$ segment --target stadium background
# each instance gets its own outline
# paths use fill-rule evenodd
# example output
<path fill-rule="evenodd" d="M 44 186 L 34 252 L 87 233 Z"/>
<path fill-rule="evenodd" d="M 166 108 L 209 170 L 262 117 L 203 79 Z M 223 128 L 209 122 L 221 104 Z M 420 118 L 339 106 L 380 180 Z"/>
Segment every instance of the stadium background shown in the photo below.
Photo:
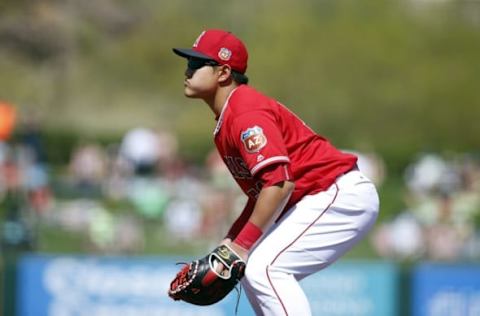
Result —
<path fill-rule="evenodd" d="M 218 1 L 156 1 L 148 0 L 54 1 L 3 0 L 0 4 L 0 158 L 1 304 L 3 315 L 27 315 L 37 302 L 25 290 L 26 275 L 41 278 L 45 272 L 41 269 L 50 259 L 65 256 L 98 260 L 117 256 L 119 268 L 157 256 L 166 270 L 176 258 L 199 256 L 212 247 L 225 231 L 244 201 L 214 152 L 211 137 L 215 122 L 207 107 L 197 101 L 185 99 L 182 93 L 184 61 L 171 54 L 171 47 L 190 45 L 203 28 L 226 28 L 245 40 L 250 54 L 248 74 L 253 85 L 289 106 L 320 134 L 325 135 L 338 147 L 359 153 L 366 172 L 377 182 L 381 197 L 381 214 L 374 232 L 340 262 L 347 272 L 351 264 L 367 261 L 365 280 L 372 276 L 369 269 L 379 263 L 386 272 L 385 287 L 391 302 L 366 285 L 361 294 L 388 302 L 392 315 L 474 315 L 479 310 L 480 210 L 480 90 L 480 2 L 471 0 L 321 1 L 308 0 Z M 366 315 L 373 315 L 372 309 L 353 304 L 321 311 L 335 315 Z M 415 311 L 412 302 L 430 299 L 434 294 L 437 306 Z M 445 284 L 423 288 L 439 279 L 446 279 Z M 336 288 L 340 296 L 353 287 Z M 313 287 L 311 292 L 333 290 Z M 451 292 L 434 292 L 441 288 Z"/>

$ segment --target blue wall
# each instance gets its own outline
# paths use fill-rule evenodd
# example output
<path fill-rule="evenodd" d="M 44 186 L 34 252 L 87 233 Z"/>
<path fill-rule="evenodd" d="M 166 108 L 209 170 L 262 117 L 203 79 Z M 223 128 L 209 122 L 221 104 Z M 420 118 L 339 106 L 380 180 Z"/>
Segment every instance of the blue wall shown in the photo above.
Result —
<path fill-rule="evenodd" d="M 178 258 L 150 257 L 114 257 L 52 256 L 30 255 L 21 258 L 18 263 L 17 286 L 17 316 L 96 316 L 106 316 L 113 315 L 132 316 L 136 315 L 157 316 L 179 315 L 212 316 L 233 315 L 238 294 L 234 291 L 218 304 L 206 307 L 199 307 L 180 302 L 173 302 L 167 295 L 168 285 L 180 268 L 175 264 Z M 305 279 L 301 283 L 310 301 L 314 315 L 339 316 L 403 316 L 399 310 L 405 303 L 405 297 L 400 293 L 399 270 L 395 264 L 386 262 L 366 261 L 341 261 L 326 269 Z M 411 282 L 407 290 L 412 307 L 410 313 L 414 316 L 469 316 L 480 315 L 480 266 L 423 264 L 413 268 L 411 275 Z M 254 315 L 244 294 L 241 294 L 238 316 Z"/>
<path fill-rule="evenodd" d="M 411 314 L 414 316 L 475 316 L 480 315 L 480 266 L 466 265 L 423 264 L 414 268 L 412 272 L 412 307 Z"/>
<path fill-rule="evenodd" d="M 42 316 L 50 315 L 55 316 L 82 315 L 89 316 L 100 315 L 104 316 L 111 315 L 134 316 L 138 315 L 153 316 L 183 315 L 208 316 L 232 315 L 234 311 L 237 292 L 233 292 L 220 303 L 212 306 L 199 308 L 185 303 L 172 301 L 167 295 L 168 285 L 179 269 L 174 259 L 148 258 L 62 257 L 36 256 L 26 256 L 19 261 L 17 287 L 17 315 L 22 316 Z M 245 310 L 238 315 L 251 315 L 248 304 L 244 302 L 241 307 Z"/>

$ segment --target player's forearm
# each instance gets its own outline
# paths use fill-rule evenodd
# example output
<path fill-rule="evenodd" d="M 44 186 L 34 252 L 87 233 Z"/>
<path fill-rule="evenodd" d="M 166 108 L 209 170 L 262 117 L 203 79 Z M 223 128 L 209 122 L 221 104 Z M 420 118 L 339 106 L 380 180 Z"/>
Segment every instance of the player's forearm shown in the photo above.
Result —
<path fill-rule="evenodd" d="M 289 181 L 285 181 L 280 184 L 272 186 L 262 189 L 260 193 L 249 221 L 264 231 L 269 227 L 273 220 L 277 218 L 286 205 L 294 189 L 294 183 Z"/>
<path fill-rule="evenodd" d="M 240 215 L 231 226 L 228 232 L 225 237 L 227 239 L 233 240 L 238 234 L 245 225 L 246 223 L 249 219 L 253 211 L 255 204 L 255 200 L 251 198 L 250 197 Z"/>

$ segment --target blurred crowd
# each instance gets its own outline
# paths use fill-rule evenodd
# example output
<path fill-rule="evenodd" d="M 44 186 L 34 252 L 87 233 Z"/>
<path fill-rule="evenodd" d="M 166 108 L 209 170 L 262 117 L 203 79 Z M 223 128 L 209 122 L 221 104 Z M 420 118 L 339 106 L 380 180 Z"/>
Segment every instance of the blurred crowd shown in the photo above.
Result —
<path fill-rule="evenodd" d="M 381 256 L 404 261 L 412 261 L 422 259 L 438 261 L 476 260 L 480 259 L 480 159 L 470 154 L 458 154 L 442 155 L 431 153 L 426 153 L 420 155 L 405 171 L 404 181 L 405 185 L 404 199 L 405 209 L 399 211 L 393 219 L 379 224 L 373 235 L 372 239 L 376 250 Z"/>
<path fill-rule="evenodd" d="M 8 103 L 0 102 L 0 207 L 2 217 L 1 238 L 1 249 L 10 247 L 17 248 L 31 249 L 35 247 L 36 235 L 35 227 L 36 223 L 34 214 L 42 212 L 47 209 L 52 195 L 50 189 L 49 176 L 46 163 L 46 155 L 39 132 L 39 128 L 34 117 L 18 118 L 14 107 Z M 16 136 L 11 136 L 16 129 Z"/>
<path fill-rule="evenodd" d="M 143 232 L 146 225 L 156 231 L 159 244 L 199 241 L 219 240 L 226 231 L 226 217 L 235 215 L 236 199 L 241 199 L 241 194 L 230 178 L 228 171 L 214 150 L 202 166 L 185 163 L 178 154 L 178 145 L 176 137 L 168 131 L 139 127 L 127 132 L 120 143 L 106 147 L 93 143 L 86 143 L 79 146 L 74 150 L 68 167 L 68 171 L 61 181 L 64 196 L 77 196 L 64 202 L 62 208 L 67 210 L 67 214 L 57 220 L 62 221 L 62 225 L 81 231 L 88 227 L 92 230 L 91 240 L 103 250 L 116 251 L 134 251 L 143 248 L 146 241 Z M 89 203 L 93 218 L 84 214 L 85 203 Z M 108 204 L 117 206 L 117 211 L 109 211 L 105 209 Z"/>
<path fill-rule="evenodd" d="M 106 145 L 90 141 L 82 141 L 71 151 L 68 165 L 53 168 L 46 160 L 45 149 L 38 124 L 33 120 L 22 120 L 18 118 L 14 133 L 5 133 L 0 140 L 0 189 L 1 243 L 2 249 L 12 248 L 29 250 L 42 249 L 55 249 L 55 245 L 45 245 L 40 243 L 52 242 L 61 246 L 64 241 L 51 239 L 57 236 L 61 239 L 67 235 L 75 235 L 83 251 L 106 253 L 141 253 L 185 243 L 191 244 L 197 242 L 203 245 L 220 240 L 229 228 L 225 225 L 234 220 L 243 207 L 244 199 L 216 151 L 212 151 L 201 166 L 187 163 L 179 156 L 177 138 L 168 131 L 142 127 L 134 128 L 126 132 L 120 142 Z M 42 235 L 51 236 L 45 239 Z"/>
<path fill-rule="evenodd" d="M 161 248 L 170 249 L 181 244 L 196 244 L 211 246 L 223 237 L 229 225 L 240 213 L 246 201 L 214 148 L 201 166 L 183 161 L 178 152 L 178 140 L 171 132 L 144 127 L 134 128 L 126 132 L 118 143 L 103 145 L 93 141 L 79 143 L 70 154 L 69 163 L 61 168 L 49 166 L 39 124 L 31 117 L 17 120 L 15 137 L 5 128 L 7 113 L 0 105 L 3 123 L 0 119 L 0 169 L 1 243 L 2 249 L 56 249 L 41 243 L 56 242 L 61 249 L 65 236 L 72 235 L 80 244 L 80 251 L 106 253 L 139 254 L 147 252 L 162 252 Z M 372 248 L 381 257 L 405 261 L 425 259 L 443 261 L 480 259 L 480 160 L 468 154 L 444 155 L 430 153 L 419 155 L 406 170 L 402 190 L 396 193 L 402 195 L 405 208 L 396 211 L 393 218 L 381 217 L 370 238 Z M 359 158 L 359 168 L 376 183 L 380 191 L 387 177 L 385 160 L 373 152 L 353 151 Z"/>

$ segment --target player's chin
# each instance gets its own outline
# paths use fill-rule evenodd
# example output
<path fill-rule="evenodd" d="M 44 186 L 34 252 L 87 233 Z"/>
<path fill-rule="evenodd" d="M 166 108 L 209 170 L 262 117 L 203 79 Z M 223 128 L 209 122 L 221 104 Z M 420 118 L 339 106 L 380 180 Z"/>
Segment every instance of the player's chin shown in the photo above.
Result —
<path fill-rule="evenodd" d="M 190 98 L 194 98 L 197 97 L 193 94 L 189 93 L 185 91 L 184 94 L 186 97 Z"/>
<path fill-rule="evenodd" d="M 197 92 L 187 86 L 186 86 L 184 90 L 184 95 L 189 98 L 198 98 L 199 96 Z"/>

